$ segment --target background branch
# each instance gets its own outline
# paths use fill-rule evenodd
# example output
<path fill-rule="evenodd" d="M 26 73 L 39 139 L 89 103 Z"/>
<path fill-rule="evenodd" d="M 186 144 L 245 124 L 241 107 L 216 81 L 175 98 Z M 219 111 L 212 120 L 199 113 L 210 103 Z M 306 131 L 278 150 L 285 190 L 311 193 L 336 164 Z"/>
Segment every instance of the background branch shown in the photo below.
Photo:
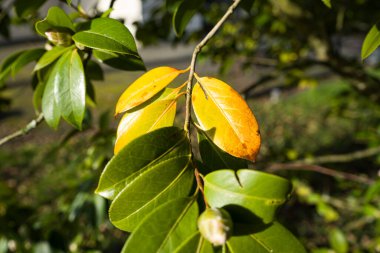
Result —
<path fill-rule="evenodd" d="M 44 119 L 43 115 L 41 112 L 36 118 L 31 121 L 23 128 L 15 132 L 0 139 L 0 146 L 16 138 L 27 134 L 32 130 L 36 128 Z"/>

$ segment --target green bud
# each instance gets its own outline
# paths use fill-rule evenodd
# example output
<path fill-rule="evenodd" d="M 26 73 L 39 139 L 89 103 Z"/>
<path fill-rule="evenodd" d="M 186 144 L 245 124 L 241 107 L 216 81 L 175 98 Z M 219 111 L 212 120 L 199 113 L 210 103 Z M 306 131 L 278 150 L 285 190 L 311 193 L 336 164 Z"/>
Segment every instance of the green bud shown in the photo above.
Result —
<path fill-rule="evenodd" d="M 71 39 L 71 35 L 69 33 L 57 31 L 51 30 L 50 31 L 46 31 L 45 34 L 49 41 L 56 45 L 65 47 L 71 45 L 72 41 Z"/>
<path fill-rule="evenodd" d="M 229 214 L 226 210 L 219 208 L 207 208 L 200 216 L 198 219 L 198 226 L 199 230 L 203 237 L 213 244 L 215 246 L 220 246 L 226 243 L 226 242 L 232 233 L 233 225 L 231 218 Z"/>

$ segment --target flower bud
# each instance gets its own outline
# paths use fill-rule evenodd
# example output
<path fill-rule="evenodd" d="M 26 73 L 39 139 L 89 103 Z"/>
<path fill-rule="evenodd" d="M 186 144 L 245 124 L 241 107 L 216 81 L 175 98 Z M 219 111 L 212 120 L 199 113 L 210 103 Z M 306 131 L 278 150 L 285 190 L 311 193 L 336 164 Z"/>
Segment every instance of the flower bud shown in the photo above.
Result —
<path fill-rule="evenodd" d="M 232 232 L 233 224 L 230 216 L 228 212 L 223 209 L 219 208 L 207 208 L 200 216 L 198 219 L 198 226 L 199 230 L 203 237 L 213 244 L 215 246 L 220 246 L 226 243 Z"/>
<path fill-rule="evenodd" d="M 57 31 L 51 30 L 47 31 L 46 30 L 45 34 L 49 41 L 56 45 L 65 47 L 71 45 L 72 41 L 71 39 L 71 35 L 69 33 Z"/>

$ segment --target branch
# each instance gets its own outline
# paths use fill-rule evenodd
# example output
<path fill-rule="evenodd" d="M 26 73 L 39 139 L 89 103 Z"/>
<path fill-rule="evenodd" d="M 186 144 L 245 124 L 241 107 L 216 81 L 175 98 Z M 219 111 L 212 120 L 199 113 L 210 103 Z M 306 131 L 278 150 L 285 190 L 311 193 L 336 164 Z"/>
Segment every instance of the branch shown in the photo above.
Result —
<path fill-rule="evenodd" d="M 221 27 L 228 18 L 233 12 L 240 2 L 242 0 L 234 0 L 233 4 L 228 8 L 226 12 L 223 16 L 210 31 L 203 39 L 195 48 L 193 53 L 191 62 L 190 67 L 190 71 L 187 83 L 186 98 L 186 107 L 184 128 L 187 133 L 188 138 L 190 139 L 191 106 L 192 83 L 193 81 L 195 71 L 196 61 L 197 57 L 201 50 L 216 33 Z"/>
<path fill-rule="evenodd" d="M 374 180 L 371 179 L 365 176 L 360 176 L 350 173 L 335 170 L 317 165 L 314 165 L 296 162 L 297 163 L 277 163 L 273 164 L 266 168 L 266 171 L 270 172 L 274 172 L 284 170 L 294 170 L 307 171 L 311 171 L 327 175 L 332 177 L 354 181 L 370 185 L 374 183 Z"/>
<path fill-rule="evenodd" d="M 36 128 L 44 119 L 43 115 L 41 112 L 36 118 L 31 121 L 23 128 L 15 132 L 0 139 L 0 146 L 16 138 L 27 134 L 32 130 Z"/>

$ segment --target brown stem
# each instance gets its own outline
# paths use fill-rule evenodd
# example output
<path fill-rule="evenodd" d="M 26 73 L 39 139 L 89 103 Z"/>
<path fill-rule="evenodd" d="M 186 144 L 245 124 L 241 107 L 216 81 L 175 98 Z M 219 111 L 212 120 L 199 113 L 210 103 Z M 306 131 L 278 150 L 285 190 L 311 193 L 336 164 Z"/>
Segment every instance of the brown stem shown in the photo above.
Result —
<path fill-rule="evenodd" d="M 41 112 L 36 118 L 31 121 L 23 128 L 15 132 L 0 139 L 0 146 L 16 138 L 27 134 L 32 130 L 36 128 L 44 119 L 43 115 Z"/>
<path fill-rule="evenodd" d="M 194 172 L 197 184 L 197 187 L 201 192 L 202 193 L 204 202 L 206 207 L 207 207 L 208 209 L 209 205 L 205 197 L 203 184 L 203 180 L 202 176 L 199 172 L 197 168 L 195 166 L 195 168 Z"/>

